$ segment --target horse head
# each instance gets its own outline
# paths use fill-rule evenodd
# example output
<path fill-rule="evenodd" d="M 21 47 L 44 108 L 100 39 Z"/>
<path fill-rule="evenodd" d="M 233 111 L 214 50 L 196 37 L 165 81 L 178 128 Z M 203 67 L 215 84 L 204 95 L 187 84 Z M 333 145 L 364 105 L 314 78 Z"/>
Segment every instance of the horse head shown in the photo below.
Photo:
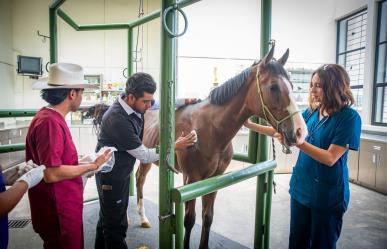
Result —
<path fill-rule="evenodd" d="M 285 146 L 291 146 L 304 141 L 307 134 L 307 130 L 305 122 L 300 113 L 292 93 L 292 85 L 286 71 L 283 67 L 287 60 L 289 55 L 289 48 L 281 58 L 277 60 L 273 59 L 274 44 L 268 54 L 260 61 L 254 64 L 252 71 L 254 76 L 249 91 L 251 101 L 247 104 L 250 105 L 251 111 L 255 115 L 264 119 L 274 127 L 277 131 L 283 135 Z"/>

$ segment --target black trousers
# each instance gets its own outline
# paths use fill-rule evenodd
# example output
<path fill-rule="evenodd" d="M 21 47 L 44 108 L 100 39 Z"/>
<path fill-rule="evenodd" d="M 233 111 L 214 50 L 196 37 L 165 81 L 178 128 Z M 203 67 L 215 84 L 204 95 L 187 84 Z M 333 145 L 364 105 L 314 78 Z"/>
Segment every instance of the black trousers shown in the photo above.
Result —
<path fill-rule="evenodd" d="M 125 240 L 128 226 L 127 219 L 127 210 L 129 198 L 129 188 L 130 176 L 115 175 L 117 176 L 107 173 L 98 173 L 96 176 L 96 183 L 98 191 L 100 206 L 99 218 L 96 231 L 95 249 L 128 249 Z"/>

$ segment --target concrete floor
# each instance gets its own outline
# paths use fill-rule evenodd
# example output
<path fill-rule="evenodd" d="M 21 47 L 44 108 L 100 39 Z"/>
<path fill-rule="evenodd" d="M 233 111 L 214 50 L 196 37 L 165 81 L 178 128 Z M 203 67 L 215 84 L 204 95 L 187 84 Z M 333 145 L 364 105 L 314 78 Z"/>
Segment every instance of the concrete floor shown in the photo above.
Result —
<path fill-rule="evenodd" d="M 341 236 L 338 243 L 338 248 L 345 249 L 387 249 L 387 196 L 375 192 L 350 183 L 351 197 L 349 208 L 344 217 L 344 223 Z M 229 238 L 234 243 L 231 249 L 237 245 L 253 249 L 256 179 L 251 179 L 227 188 L 219 192 L 216 200 L 214 221 L 212 227 L 214 234 L 209 238 Z M 271 226 L 270 248 L 277 249 L 287 248 L 288 244 L 289 222 L 289 201 L 288 186 L 291 175 L 285 174 L 279 174 L 274 177 L 277 184 L 277 194 L 273 195 Z M 10 236 L 9 249 L 17 249 L 26 248 L 31 249 L 42 248 L 42 243 L 39 237 L 32 230 L 31 223 L 23 229 L 10 229 Z M 147 214 L 153 224 L 153 232 L 138 228 L 138 217 L 135 217 L 135 198 L 131 198 L 130 205 L 130 215 L 131 223 L 128 234 L 128 241 L 133 235 L 133 231 L 138 230 L 141 235 L 137 238 L 152 238 L 157 237 L 157 215 L 157 210 L 149 210 Z M 158 168 L 154 166 L 149 173 L 144 192 L 147 206 L 153 209 L 157 209 L 158 197 Z M 91 208 L 88 204 L 85 208 L 85 249 L 92 248 L 95 232 L 95 225 L 91 225 L 97 217 L 97 210 Z M 25 197 L 22 202 L 10 213 L 9 218 L 14 219 L 29 217 L 28 202 Z M 90 198 L 96 195 L 93 178 L 89 180 L 87 189 L 85 193 L 85 198 Z M 199 199 L 196 206 L 197 216 L 197 225 L 201 225 L 201 203 Z M 235 162 L 228 169 L 235 170 L 247 166 L 247 164 Z M 181 175 L 175 176 L 176 186 L 182 185 Z M 150 248 L 154 248 L 158 243 L 143 241 Z M 228 248 L 220 244 L 214 244 L 212 248 Z M 197 242 L 192 246 L 196 249 Z M 200 232 L 199 226 L 196 230 Z M 198 235 L 194 239 L 198 240 Z"/>

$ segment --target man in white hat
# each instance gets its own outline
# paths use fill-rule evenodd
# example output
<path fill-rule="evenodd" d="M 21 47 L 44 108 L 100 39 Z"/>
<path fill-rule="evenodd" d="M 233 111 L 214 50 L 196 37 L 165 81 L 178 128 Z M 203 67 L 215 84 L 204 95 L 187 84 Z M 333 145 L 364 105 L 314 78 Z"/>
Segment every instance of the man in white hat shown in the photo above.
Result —
<path fill-rule="evenodd" d="M 44 248 L 61 249 L 84 249 L 82 215 L 83 209 L 83 187 L 81 175 L 96 170 L 110 158 L 112 152 L 108 149 L 92 163 L 78 164 L 78 155 L 72 139 L 70 131 L 64 118 L 69 112 L 77 110 L 81 103 L 84 88 L 90 88 L 94 86 L 84 82 L 83 68 L 77 64 L 61 63 L 51 64 L 48 78 L 39 79 L 32 88 L 41 90 L 41 96 L 49 105 L 39 110 L 30 124 L 26 140 L 26 161 L 30 160 L 39 165 L 45 165 L 44 180 L 29 190 L 32 224 L 34 229 L 44 241 Z"/>

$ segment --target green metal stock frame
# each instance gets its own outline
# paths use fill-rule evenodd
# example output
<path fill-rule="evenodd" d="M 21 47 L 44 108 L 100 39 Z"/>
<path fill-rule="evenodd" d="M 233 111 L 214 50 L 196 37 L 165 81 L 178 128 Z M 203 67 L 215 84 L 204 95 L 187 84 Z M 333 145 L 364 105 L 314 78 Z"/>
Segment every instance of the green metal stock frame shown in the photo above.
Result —
<path fill-rule="evenodd" d="M 15 109 L 11 110 L 5 109 L 0 109 L 0 118 L 4 118 L 21 117 L 33 117 L 37 112 L 37 110 L 31 109 Z M 12 144 L 0 145 L 0 154 L 3 153 L 7 153 L 12 152 L 25 150 L 25 144 L 23 143 L 19 143 L 15 144 Z"/>
<path fill-rule="evenodd" d="M 176 38 L 171 37 L 164 29 L 161 22 L 161 59 L 160 92 L 161 101 L 160 116 L 160 170 L 159 213 L 161 218 L 159 224 L 159 248 L 182 248 L 184 230 L 183 226 L 184 202 L 197 197 L 213 192 L 251 177 L 257 176 L 256 211 L 254 243 L 254 248 L 269 248 L 270 224 L 273 172 L 276 165 L 274 161 L 268 161 L 268 141 L 265 136 L 250 132 L 248 154 L 234 154 L 234 159 L 255 164 L 247 168 L 180 187 L 174 189 L 174 175 L 168 168 L 166 155 L 169 151 L 173 159 L 175 129 L 174 124 L 175 116 L 176 53 Z M 133 73 L 132 64 L 132 44 L 133 28 L 160 17 L 164 10 L 170 6 L 177 4 L 182 8 L 200 0 L 183 0 L 177 3 L 176 0 L 162 0 L 161 11 L 156 11 L 129 23 L 79 25 L 68 16 L 63 10 L 59 9 L 66 0 L 54 0 L 49 7 L 50 39 L 50 63 L 58 62 L 57 39 L 57 15 L 61 17 L 65 22 L 78 31 L 124 29 L 128 30 L 128 77 Z M 271 23 L 271 0 L 261 0 L 261 56 L 267 53 L 269 47 Z M 0 110 L 0 118 L 34 116 L 37 110 Z M 0 145 L 0 154 L 25 149 L 25 144 Z M 175 33 L 177 28 L 177 20 L 176 11 L 172 11 L 170 15 L 166 17 L 166 25 Z M 134 185 L 134 178 L 132 173 L 131 187 L 133 195 Z M 174 160 L 170 164 L 174 165 Z"/>
<path fill-rule="evenodd" d="M 221 189 L 248 179 L 252 177 L 258 176 L 257 195 L 258 199 L 256 209 L 260 211 L 255 214 L 256 229 L 254 239 L 254 248 L 269 248 L 269 235 L 268 230 L 270 215 L 272 192 L 273 172 L 276 166 L 276 161 L 265 161 L 240 170 L 231 172 L 180 187 L 172 189 L 172 199 L 175 204 L 175 225 L 176 229 L 175 242 L 175 248 L 178 249 L 183 248 L 184 244 L 183 237 L 183 233 L 184 229 L 183 224 L 184 216 L 183 203 L 201 196 L 203 196 Z"/>

